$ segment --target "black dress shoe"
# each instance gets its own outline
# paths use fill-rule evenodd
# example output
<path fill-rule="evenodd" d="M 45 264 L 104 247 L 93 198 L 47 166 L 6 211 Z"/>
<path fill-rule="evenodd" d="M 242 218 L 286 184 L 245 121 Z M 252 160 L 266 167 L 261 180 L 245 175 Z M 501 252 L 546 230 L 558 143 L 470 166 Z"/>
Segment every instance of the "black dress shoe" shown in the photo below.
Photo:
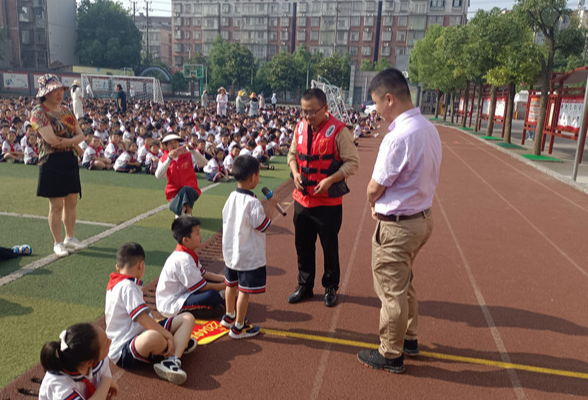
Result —
<path fill-rule="evenodd" d="M 333 288 L 326 288 L 325 293 L 324 302 L 325 306 L 330 307 L 334 306 L 336 304 L 337 300 L 336 290 Z"/>
<path fill-rule="evenodd" d="M 295 304 L 300 302 L 306 299 L 313 297 L 313 289 L 305 286 L 298 286 L 294 292 L 288 297 L 287 301 L 292 304 Z"/>

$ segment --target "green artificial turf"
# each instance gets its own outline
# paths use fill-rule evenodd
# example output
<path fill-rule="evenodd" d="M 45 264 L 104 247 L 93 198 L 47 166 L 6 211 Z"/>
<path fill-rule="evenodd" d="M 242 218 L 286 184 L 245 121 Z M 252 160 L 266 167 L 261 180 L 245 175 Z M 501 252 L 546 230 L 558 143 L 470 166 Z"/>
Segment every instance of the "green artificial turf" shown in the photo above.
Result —
<path fill-rule="evenodd" d="M 95 243 L 90 247 L 58 260 L 0 288 L 0 352 L 3 356 L 0 365 L 0 389 L 39 361 L 39 353 L 44 343 L 58 338 L 59 332 L 72 324 L 83 321 L 94 321 L 103 315 L 106 286 L 109 274 L 115 271 L 116 250 L 125 242 L 134 241 L 140 243 L 146 251 L 146 268 L 143 281 L 147 283 L 157 278 L 166 259 L 176 246 L 170 230 L 175 215 L 166 209 Z M 120 174 L 110 171 L 89 171 L 81 169 L 80 173 L 83 195 L 77 206 L 77 219 L 81 220 L 119 224 L 166 203 L 164 192 L 166 180 L 143 174 Z M 6 188 L 0 198 L 0 211 L 41 216 L 46 217 L 48 210 L 48 200 L 36 196 L 38 169 L 30 166 L 2 163 L 0 167 L 0 186 Z M 0 277 L 22 268 L 32 262 L 52 253 L 52 238 L 45 218 L 40 219 L 0 216 L 2 227 L 0 231 L 0 245 L 9 246 L 27 243 L 33 247 L 33 256 L 0 262 Z M 237 183 L 232 181 L 216 185 L 205 191 L 195 205 L 193 214 L 201 220 L 201 232 L 205 241 L 222 228 L 222 209 L 229 194 L 236 189 Z M 261 170 L 259 186 L 253 190 L 261 198 L 261 187 L 275 189 L 288 179 L 290 171 L 286 164 L 286 157 L 278 157 L 271 161 L 276 170 Z M 109 229 L 109 227 L 76 223 L 76 238 L 83 240 Z M 204 188 L 212 185 L 203 174 L 198 173 L 199 187 Z"/>
<path fill-rule="evenodd" d="M 514 144 L 510 143 L 503 142 L 499 143 L 496 143 L 496 146 L 497 145 L 504 148 L 515 149 L 525 149 L 524 147 Z"/>
<path fill-rule="evenodd" d="M 537 161 L 559 162 L 563 162 L 562 160 L 554 157 L 545 156 L 539 155 L 539 156 L 531 154 L 525 154 L 521 156 L 530 160 Z"/>
<path fill-rule="evenodd" d="M 473 128 L 467 127 L 460 127 L 459 129 L 467 131 L 473 131 Z"/>
<path fill-rule="evenodd" d="M 499 137 L 489 136 L 479 136 L 483 139 L 493 141 L 502 141 L 503 139 Z"/>

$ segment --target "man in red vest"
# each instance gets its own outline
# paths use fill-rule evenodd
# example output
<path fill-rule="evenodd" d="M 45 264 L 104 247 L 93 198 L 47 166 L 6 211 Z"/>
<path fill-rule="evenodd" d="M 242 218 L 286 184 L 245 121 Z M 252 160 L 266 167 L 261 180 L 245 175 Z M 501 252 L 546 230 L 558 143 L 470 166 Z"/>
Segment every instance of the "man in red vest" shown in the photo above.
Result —
<path fill-rule="evenodd" d="M 199 198 L 201 191 L 198 186 L 197 176 L 194 171 L 194 166 L 192 160 L 192 156 L 186 146 L 180 144 L 182 138 L 172 132 L 163 138 L 162 142 L 167 144 L 167 150 L 161 158 L 155 173 L 156 177 L 160 179 L 166 176 L 168 181 L 165 191 L 166 198 L 170 203 L 170 210 L 178 216 L 185 214 L 192 215 L 192 211 L 195 201 Z"/>
<path fill-rule="evenodd" d="M 336 293 L 340 279 L 340 271 L 338 247 L 338 235 L 342 221 L 342 196 L 350 191 L 344 181 L 355 172 L 359 165 L 359 156 L 351 133 L 343 122 L 337 120 L 329 113 L 325 93 L 317 87 L 306 91 L 302 96 L 301 105 L 303 119 L 298 123 L 287 159 L 295 185 L 293 196 L 295 203 L 294 217 L 295 241 L 298 263 L 298 286 L 292 295 L 288 298 L 288 302 L 294 304 L 313 296 L 313 290 L 315 275 L 315 245 L 318 234 L 323 249 L 324 257 L 324 272 L 321 283 L 325 289 L 324 304 L 328 307 L 335 306 L 337 299 Z"/>

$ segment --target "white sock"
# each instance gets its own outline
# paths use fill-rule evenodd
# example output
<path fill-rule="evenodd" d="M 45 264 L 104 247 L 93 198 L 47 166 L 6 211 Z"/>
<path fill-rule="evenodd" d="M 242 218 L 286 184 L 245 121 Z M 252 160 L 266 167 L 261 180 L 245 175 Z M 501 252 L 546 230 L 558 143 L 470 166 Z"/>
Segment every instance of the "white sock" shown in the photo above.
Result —
<path fill-rule="evenodd" d="M 236 322 L 235 325 L 236 328 L 240 330 L 243 328 L 244 324 L 245 323 L 242 323 Z"/>
<path fill-rule="evenodd" d="M 232 312 L 232 313 L 227 312 L 226 315 L 229 316 L 229 317 L 234 319 L 236 316 L 236 312 Z"/>

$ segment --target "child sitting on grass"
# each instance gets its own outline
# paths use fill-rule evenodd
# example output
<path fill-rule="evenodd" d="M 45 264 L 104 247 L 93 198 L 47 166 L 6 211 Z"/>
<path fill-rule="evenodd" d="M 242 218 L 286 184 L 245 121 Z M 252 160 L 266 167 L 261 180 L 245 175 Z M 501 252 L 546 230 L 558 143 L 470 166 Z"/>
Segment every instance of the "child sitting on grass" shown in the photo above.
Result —
<path fill-rule="evenodd" d="M 113 380 L 107 358 L 111 342 L 103 329 L 94 324 L 82 323 L 71 326 L 60 334 L 59 341 L 47 342 L 43 347 L 41 353 L 41 363 L 46 372 L 39 391 L 39 400 L 78 399 L 91 399 L 102 400 L 111 399 L 118 394 L 118 386 Z"/>
<path fill-rule="evenodd" d="M 87 147 L 83 154 L 82 165 L 89 170 L 101 170 L 108 169 L 112 168 L 112 164 L 111 160 L 105 157 L 101 146 L 102 142 L 101 136 L 95 133 L 91 141 L 91 145 Z"/>
<path fill-rule="evenodd" d="M 39 155 L 38 139 L 36 133 L 27 134 L 26 138 L 27 142 L 24 153 L 24 163 L 28 165 L 37 165 L 38 161 Z"/>
<path fill-rule="evenodd" d="M 141 277 L 142 279 L 145 269 L 145 254 L 143 249 L 138 243 L 125 243 L 117 252 L 116 273 L 111 274 L 107 289 L 105 310 L 106 332 L 112 342 L 108 357 L 118 366 L 125 369 L 131 369 L 147 363 L 154 363 L 153 368 L 158 376 L 180 386 L 186 381 L 187 375 L 181 368 L 181 356 L 195 350 L 197 343 L 191 336 L 195 322 L 191 313 L 183 313 L 178 316 L 155 322 L 143 297 Z M 163 360 L 158 362 L 156 357 Z"/>
<path fill-rule="evenodd" d="M 259 162 L 255 157 L 239 155 L 233 165 L 233 173 L 238 183 L 236 190 L 231 193 L 223 209 L 223 235 L 222 242 L 223 254 L 226 265 L 225 270 L 226 296 L 226 314 L 222 317 L 221 325 L 230 329 L 229 335 L 235 339 L 247 338 L 257 335 L 260 331 L 259 326 L 250 325 L 246 318 L 250 293 L 265 293 L 266 281 L 266 238 L 264 233 L 270 226 L 275 207 L 279 200 L 277 196 L 273 196 L 267 201 L 261 202 L 252 192 L 259 182 Z"/>
<path fill-rule="evenodd" d="M 227 172 L 223 167 L 224 151 L 222 147 L 218 147 L 215 153 L 215 157 L 209 160 L 208 164 L 203 168 L 203 172 L 205 173 L 206 177 L 209 181 L 216 182 L 227 182 L 230 178 Z"/>
<path fill-rule="evenodd" d="M 226 289 L 223 276 L 206 270 L 202 266 L 195 251 L 201 246 L 202 236 L 200 232 L 200 221 L 195 217 L 184 215 L 174 220 L 172 224 L 172 233 L 174 238 L 178 243 L 174 251 L 166 261 L 160 275 L 156 291 L 156 301 L 158 312 L 167 317 L 172 317 L 183 311 L 191 312 L 198 319 L 205 319 L 220 318 L 224 313 L 224 299 L 221 293 Z"/>
<path fill-rule="evenodd" d="M 116 160 L 114 165 L 114 169 L 116 172 L 127 173 L 131 174 L 137 172 L 141 172 L 142 168 L 140 162 L 136 159 L 137 147 L 136 143 L 131 143 L 128 149 L 119 156 Z"/>
<path fill-rule="evenodd" d="M 24 153 L 22 148 L 16 140 L 16 134 L 13 130 L 9 130 L 6 136 L 6 139 L 2 145 L 2 156 L 5 161 L 9 162 L 22 163 L 24 158 Z"/>
<path fill-rule="evenodd" d="M 145 163 L 145 172 L 148 174 L 155 175 L 159 162 L 160 157 L 164 155 L 160 150 L 160 143 L 157 141 L 152 141 L 149 152 L 146 156 Z"/>

